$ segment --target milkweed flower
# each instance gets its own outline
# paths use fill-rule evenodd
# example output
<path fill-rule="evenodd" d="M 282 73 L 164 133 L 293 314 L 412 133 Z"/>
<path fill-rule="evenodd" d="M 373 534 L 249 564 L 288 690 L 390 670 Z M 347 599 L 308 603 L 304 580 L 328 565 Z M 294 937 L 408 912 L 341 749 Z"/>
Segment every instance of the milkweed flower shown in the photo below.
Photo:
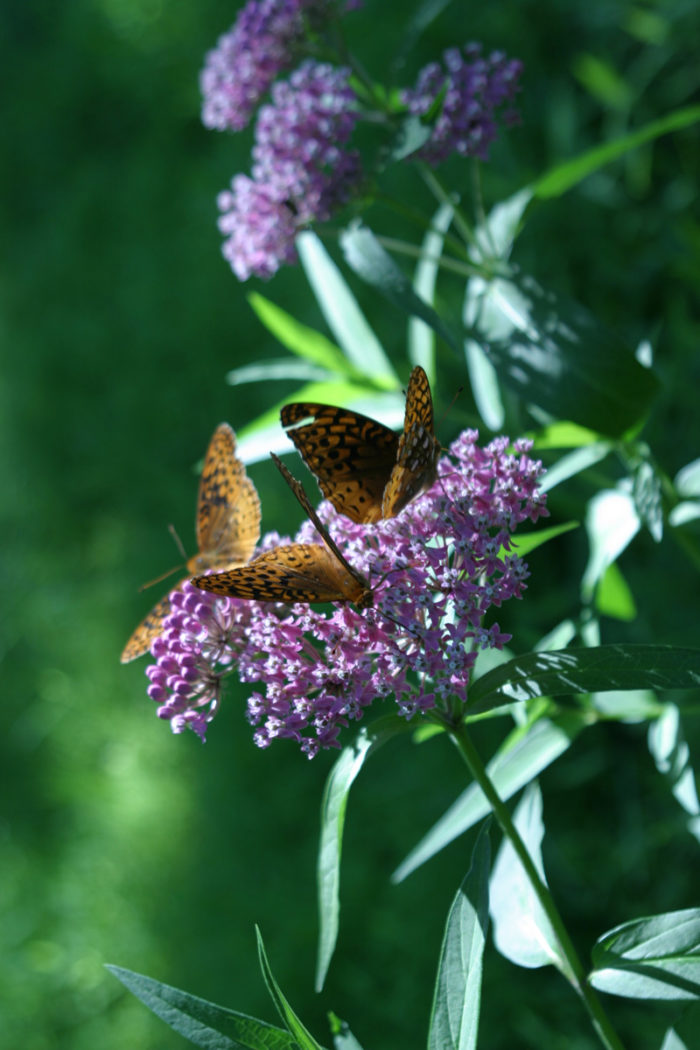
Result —
<path fill-rule="evenodd" d="M 440 460 L 436 483 L 395 517 L 369 526 L 355 524 L 324 502 L 318 512 L 349 562 L 367 576 L 374 593 L 374 606 L 360 611 L 346 604 L 317 608 L 299 602 L 293 605 L 217 597 L 186 584 L 161 637 L 151 647 L 157 663 L 146 670 L 151 682 L 149 694 L 159 704 L 158 715 L 169 719 L 175 732 L 192 727 L 202 738 L 219 705 L 223 678 L 235 668 L 241 681 L 252 687 L 246 710 L 257 746 L 266 747 L 275 739 L 292 738 L 309 758 L 324 748 L 338 747 L 341 730 L 360 718 L 375 700 L 393 701 L 399 714 L 407 718 L 450 703 L 467 704 L 470 674 L 480 649 L 501 648 L 509 640 L 496 623 L 485 624 L 489 613 L 509 599 L 521 597 L 529 574 L 526 564 L 512 551 L 511 536 L 518 525 L 548 513 L 537 483 L 543 467 L 529 456 L 530 442 L 499 438 L 481 448 L 476 431 L 465 431 Z M 311 522 L 302 524 L 296 540 L 309 543 L 319 539 Z M 263 548 L 275 547 L 280 537 L 266 537 Z"/>
<path fill-rule="evenodd" d="M 200 75 L 200 87 L 202 95 L 202 122 L 209 129 L 240 131 L 247 125 L 254 111 L 277 76 L 292 65 L 309 47 L 310 34 L 320 29 L 335 15 L 342 14 L 347 5 L 328 0 L 249 0 L 241 10 L 232 28 L 220 37 L 215 48 L 206 54 L 204 67 Z"/>
<path fill-rule="evenodd" d="M 230 189 L 220 194 L 217 202 L 220 210 L 219 229 L 227 237 L 221 249 L 237 277 L 243 281 L 252 275 L 268 279 L 281 265 L 297 261 L 295 239 L 297 232 L 312 222 L 324 222 L 358 189 L 362 176 L 359 153 L 345 148 L 355 126 L 358 115 L 355 96 L 349 84 L 350 70 L 308 60 L 286 80 L 273 84 L 270 103 L 261 108 L 256 121 L 252 176 L 236 175 Z"/>
<path fill-rule="evenodd" d="M 437 165 L 453 154 L 487 160 L 489 148 L 499 132 L 495 116 L 500 109 L 500 118 L 506 126 L 517 123 L 520 118 L 512 103 L 519 86 L 522 64 L 518 59 L 508 59 L 504 52 L 496 51 L 484 58 L 480 44 L 470 43 L 462 49 L 452 48 L 443 52 L 443 64 L 434 61 L 420 71 L 415 88 L 402 91 L 401 98 L 411 114 L 424 118 L 438 102 L 438 115 L 433 125 L 431 137 L 414 155 L 432 165 Z"/>

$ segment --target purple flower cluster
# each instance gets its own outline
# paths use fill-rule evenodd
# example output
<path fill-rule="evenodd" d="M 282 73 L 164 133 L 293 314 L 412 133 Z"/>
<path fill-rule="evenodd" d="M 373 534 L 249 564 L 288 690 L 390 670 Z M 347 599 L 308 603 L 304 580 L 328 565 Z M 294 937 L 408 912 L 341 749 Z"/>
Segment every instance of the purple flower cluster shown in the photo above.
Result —
<path fill-rule="evenodd" d="M 219 229 L 227 237 L 222 250 L 238 279 L 245 280 L 252 274 L 268 278 L 282 265 L 297 260 L 294 239 L 298 230 L 315 221 L 325 221 L 358 187 L 361 177 L 360 154 L 345 149 L 357 119 L 356 98 L 349 84 L 349 70 L 309 61 L 295 70 L 288 82 L 278 81 L 272 87 L 272 103 L 261 108 L 256 124 L 252 179 L 242 175 L 234 176 L 230 190 L 219 195 Z"/>
<path fill-rule="evenodd" d="M 488 58 L 482 57 L 480 44 L 468 44 L 461 50 L 457 48 L 448 49 L 443 55 L 444 65 L 432 62 L 420 72 L 415 88 L 402 92 L 401 98 L 411 114 L 422 117 L 429 112 L 444 92 L 430 138 L 415 156 L 433 165 L 439 164 L 453 153 L 487 160 L 489 147 L 497 135 L 496 111 L 506 105 L 499 116 L 505 125 L 517 123 L 518 114 L 510 104 L 518 90 L 518 83 L 522 68 L 521 61 L 508 59 L 503 52 L 493 52 Z"/>
<path fill-rule="evenodd" d="M 517 441 L 511 454 L 506 437 L 479 448 L 474 430 L 463 433 L 440 461 L 436 483 L 394 518 L 370 526 L 356 525 L 324 503 L 319 512 L 348 560 L 367 576 L 374 589 L 374 607 L 361 611 L 340 603 L 331 609 L 217 598 L 186 583 L 161 636 L 151 647 L 158 663 L 147 670 L 151 683 L 149 693 L 177 732 L 189 726 L 202 737 L 219 704 L 222 677 L 235 665 L 241 681 L 257 686 L 247 704 L 256 744 L 266 748 L 274 738 L 293 738 L 310 758 L 323 748 L 337 747 L 340 729 L 357 720 L 375 699 L 394 696 L 399 714 L 407 718 L 431 708 L 467 703 L 470 673 L 480 648 L 501 648 L 509 639 L 496 624 L 484 625 L 488 610 L 522 594 L 528 573 L 525 563 L 509 550 L 512 531 L 523 521 L 546 515 L 545 498 L 536 487 L 542 465 L 528 456 L 530 442 Z M 310 521 L 303 524 L 297 538 L 304 543 L 319 539 Z M 263 547 L 278 545 L 279 537 L 269 536 Z"/>
<path fill-rule="evenodd" d="M 279 73 L 291 67 L 295 59 L 304 49 L 308 30 L 321 25 L 332 15 L 335 6 L 331 0 L 250 0 L 240 12 L 231 30 L 220 37 L 215 48 L 206 55 L 204 68 L 200 76 L 200 86 L 203 98 L 202 120 L 207 129 L 239 131 L 246 126 L 253 112 Z"/>

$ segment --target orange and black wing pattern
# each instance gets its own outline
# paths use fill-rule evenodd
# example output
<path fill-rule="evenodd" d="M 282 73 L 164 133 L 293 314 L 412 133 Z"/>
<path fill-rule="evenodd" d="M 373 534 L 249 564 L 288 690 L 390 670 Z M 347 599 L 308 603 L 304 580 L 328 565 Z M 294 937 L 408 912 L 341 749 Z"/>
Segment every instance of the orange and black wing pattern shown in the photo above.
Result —
<path fill-rule="evenodd" d="M 396 461 L 383 493 L 382 508 L 382 518 L 396 517 L 406 505 L 422 491 L 432 485 L 437 475 L 437 466 L 441 447 L 434 433 L 434 418 L 432 397 L 428 378 L 423 369 L 417 366 L 412 371 L 407 391 L 404 429 L 399 439 Z"/>
<path fill-rule="evenodd" d="M 198 553 L 187 561 L 187 571 L 192 576 L 209 568 L 226 567 L 246 564 L 250 559 L 259 539 L 260 527 L 260 502 L 255 487 L 246 474 L 244 466 L 237 456 L 235 434 L 228 424 L 223 423 L 218 426 L 207 449 L 199 487 L 196 526 Z M 148 651 L 153 641 L 162 631 L 162 625 L 170 610 L 170 594 L 191 577 L 186 577 L 167 593 L 154 607 L 131 635 L 121 655 L 121 663 L 130 662 Z"/>
<path fill-rule="evenodd" d="M 338 511 L 357 523 L 370 523 L 396 516 L 411 499 L 434 480 L 440 447 L 434 435 L 432 398 L 426 372 L 417 365 L 411 373 L 407 394 L 404 431 L 398 434 L 373 419 L 346 409 L 315 403 L 292 403 L 281 408 L 281 421 L 309 468 L 316 477 L 324 495 Z"/>
<path fill-rule="evenodd" d="M 285 603 L 301 603 L 352 602 L 362 609 L 371 604 L 372 593 L 324 544 L 293 544 L 276 547 L 255 558 L 249 565 L 219 573 L 194 578 L 192 582 L 200 588 L 219 595 L 257 601 L 269 601 Z"/>
<path fill-rule="evenodd" d="M 293 544 L 280 546 L 264 553 L 248 565 L 221 573 L 198 577 L 193 580 L 194 585 L 217 594 L 259 601 L 274 601 L 288 603 L 300 602 L 309 604 L 331 602 L 351 602 L 359 608 L 369 607 L 373 601 L 372 591 L 364 577 L 347 561 L 313 508 L 300 482 L 293 477 L 278 457 L 271 453 L 273 460 L 322 538 L 323 544 Z"/>
<path fill-rule="evenodd" d="M 338 511 L 357 523 L 377 522 L 382 516 L 382 500 L 384 489 L 396 460 L 399 436 L 381 423 L 353 411 L 332 406 L 312 403 L 292 403 L 281 408 L 281 421 L 288 433 L 310 470 L 316 477 L 324 495 Z"/>

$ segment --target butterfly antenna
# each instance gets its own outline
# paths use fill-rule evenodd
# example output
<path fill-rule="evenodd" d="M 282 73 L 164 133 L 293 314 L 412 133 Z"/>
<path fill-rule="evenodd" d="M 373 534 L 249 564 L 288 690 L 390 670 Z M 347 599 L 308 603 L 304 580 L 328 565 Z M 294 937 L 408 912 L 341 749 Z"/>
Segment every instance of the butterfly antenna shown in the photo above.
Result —
<path fill-rule="evenodd" d="M 187 555 L 181 540 L 173 524 L 172 523 L 168 525 L 168 529 L 171 535 L 172 536 L 180 554 L 185 562 L 187 559 Z"/>
<path fill-rule="evenodd" d="M 180 563 L 153 579 L 142 585 L 138 590 L 142 591 L 166 579 L 175 572 L 182 569 L 183 565 Z M 168 529 L 175 542 L 179 552 L 186 564 L 187 556 L 184 547 L 176 530 L 173 524 L 169 524 Z"/>
<path fill-rule="evenodd" d="M 139 589 L 141 591 L 145 590 L 169 577 L 175 572 L 182 568 L 181 564 L 173 567 L 157 577 L 141 585 Z"/>

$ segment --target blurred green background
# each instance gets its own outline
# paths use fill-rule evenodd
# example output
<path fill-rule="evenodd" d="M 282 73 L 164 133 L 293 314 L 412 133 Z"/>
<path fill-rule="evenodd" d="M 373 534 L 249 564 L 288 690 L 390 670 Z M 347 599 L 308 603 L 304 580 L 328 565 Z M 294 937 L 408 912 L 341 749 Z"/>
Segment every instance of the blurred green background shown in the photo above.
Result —
<path fill-rule="evenodd" d="M 137 586 L 178 560 L 166 527 L 172 521 L 192 552 L 197 463 L 217 423 L 225 419 L 239 428 L 292 387 L 226 387 L 226 370 L 282 352 L 254 317 L 221 255 L 214 196 L 248 161 L 250 137 L 207 133 L 199 123 L 197 78 L 205 52 L 234 19 L 237 6 L 206 0 L 77 0 L 65 5 L 14 2 L 0 11 L 0 63 L 4 72 L 0 308 L 4 381 L 0 389 L 3 656 L 0 977 L 1 1044 L 26 1050 L 185 1046 L 102 969 L 109 961 L 274 1021 L 255 961 L 253 923 L 260 923 L 275 974 L 307 1025 L 326 1043 L 326 1010 L 345 1016 L 366 1048 L 424 1046 L 438 950 L 448 904 L 467 868 L 473 838 L 460 840 L 398 888 L 388 874 L 464 786 L 463 768 L 443 740 L 416 749 L 406 738 L 380 753 L 355 786 L 347 823 L 339 949 L 323 996 L 311 992 L 316 930 L 314 870 L 320 794 L 333 754 L 307 763 L 291 744 L 256 751 L 242 711 L 246 693 L 232 689 L 203 747 L 193 735 L 173 737 L 145 696 L 144 660 L 122 668 L 118 653 L 155 593 L 138 595 Z M 700 274 L 696 128 L 637 151 L 534 214 L 519 244 L 518 261 L 542 282 L 583 302 L 632 345 L 651 339 L 664 389 L 645 434 L 669 474 L 698 454 L 696 295 Z M 405 81 L 444 48 L 474 38 L 523 58 L 522 125 L 497 146 L 485 177 L 487 204 L 508 195 L 557 162 L 698 98 L 700 19 L 692 3 L 522 2 L 451 6 L 433 22 L 406 59 Z M 595 728 L 542 778 L 548 834 L 545 856 L 550 883 L 584 955 L 602 930 L 637 915 L 697 905 L 697 843 L 685 833 L 683 815 L 652 768 L 642 726 Z M 588 1048 L 597 1045 L 564 982 L 549 971 L 516 971 L 490 948 L 486 957 L 483 1046 Z M 608 624 L 605 638 L 697 644 L 697 574 L 671 540 L 658 546 L 642 535 L 622 561 L 640 610 L 633 625 Z M 533 573 L 526 599 L 502 618 L 522 651 L 564 615 L 575 615 L 586 546 L 581 531 L 530 558 Z M 369 0 L 349 22 L 349 35 L 370 71 L 382 76 L 406 12 Z M 611 1000 L 611 1015 L 633 1047 L 656 1047 L 674 1010 Z M 300 270 L 287 270 L 263 291 L 310 325 L 324 326 Z M 354 284 L 369 317 L 405 377 L 405 324 L 385 303 Z M 263 498 L 264 527 L 288 530 L 288 506 L 267 464 L 250 469 Z M 552 501 L 555 520 L 579 517 L 600 476 L 566 486 Z M 437 399 L 447 404 L 465 374 L 441 346 Z M 428 204 L 413 172 L 390 172 L 396 193 Z M 469 408 L 457 407 L 444 423 L 445 442 Z M 496 745 L 502 726 L 482 731 L 483 754 Z M 377 207 L 368 218 L 391 233 L 393 220 Z M 451 177 L 468 189 L 468 171 L 454 166 Z M 697 723 L 685 728 L 697 755 Z"/>

